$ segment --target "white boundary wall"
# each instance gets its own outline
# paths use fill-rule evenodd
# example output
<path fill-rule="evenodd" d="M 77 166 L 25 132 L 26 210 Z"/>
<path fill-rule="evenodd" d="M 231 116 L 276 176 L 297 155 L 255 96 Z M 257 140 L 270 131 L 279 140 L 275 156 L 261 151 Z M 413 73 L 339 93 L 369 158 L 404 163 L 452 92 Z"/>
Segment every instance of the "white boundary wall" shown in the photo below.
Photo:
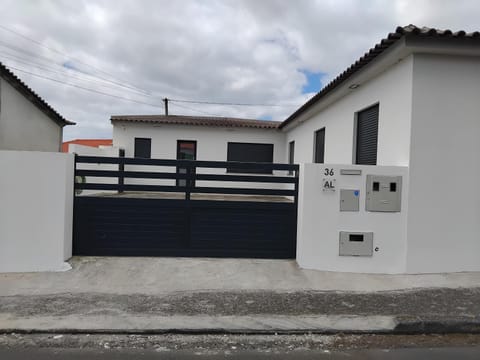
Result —
<path fill-rule="evenodd" d="M 406 234 L 407 230 L 408 190 L 408 167 L 392 167 L 322 164 L 300 164 L 300 171 L 297 240 L 297 263 L 304 268 L 329 271 L 367 273 L 404 273 L 406 269 L 406 261 L 407 243 Z M 366 175 L 378 175 L 402 176 L 402 195 L 401 212 L 392 213 L 370 212 L 365 211 Z M 378 247 L 371 257 L 345 256 L 339 256 L 339 231 L 364 232 L 373 232 L 373 248 Z M 360 190 L 359 212 L 340 212 L 340 189 Z M 325 178 L 335 179 L 336 190 L 333 192 L 323 191 L 322 183 Z M 361 175 L 340 175 L 340 169 L 355 169 L 363 171 Z M 334 176 L 325 176 L 325 168 L 333 169 Z"/>
<path fill-rule="evenodd" d="M 0 151 L 0 272 L 55 271 L 69 269 L 69 265 L 63 262 L 72 256 L 73 176 L 73 154 L 23 151 Z"/>

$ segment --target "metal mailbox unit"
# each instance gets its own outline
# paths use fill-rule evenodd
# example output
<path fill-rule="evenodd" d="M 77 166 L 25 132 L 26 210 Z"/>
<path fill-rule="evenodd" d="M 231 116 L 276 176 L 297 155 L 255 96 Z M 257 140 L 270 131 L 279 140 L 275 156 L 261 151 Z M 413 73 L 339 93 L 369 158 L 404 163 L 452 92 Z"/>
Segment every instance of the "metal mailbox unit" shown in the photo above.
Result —
<path fill-rule="evenodd" d="M 373 256 L 373 232 L 352 232 L 340 231 L 339 248 L 339 256 Z"/>
<path fill-rule="evenodd" d="M 397 176 L 375 175 L 368 174 L 365 178 L 361 177 L 361 171 L 354 169 L 340 169 L 340 176 L 358 176 L 357 180 L 344 182 L 341 178 L 339 183 L 343 185 L 344 183 L 357 184 L 365 182 L 366 191 L 365 194 L 365 212 L 377 212 L 384 213 L 401 211 L 402 176 Z M 365 256 L 369 257 L 373 256 L 374 249 L 373 240 L 374 232 L 348 231 L 339 231 L 339 256 Z M 357 188 L 341 188 L 339 192 L 339 212 L 360 212 L 360 190 Z M 349 216 L 357 216 L 353 214 Z"/>

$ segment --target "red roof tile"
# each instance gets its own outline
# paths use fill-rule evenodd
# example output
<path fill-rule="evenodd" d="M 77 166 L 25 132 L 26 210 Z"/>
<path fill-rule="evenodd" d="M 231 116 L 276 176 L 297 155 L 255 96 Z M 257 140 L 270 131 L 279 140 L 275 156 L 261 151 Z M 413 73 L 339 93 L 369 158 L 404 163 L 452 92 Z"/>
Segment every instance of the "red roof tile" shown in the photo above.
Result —
<path fill-rule="evenodd" d="M 72 140 L 65 142 L 62 143 L 62 152 L 68 152 L 68 145 L 71 144 L 75 144 L 92 147 L 107 146 L 111 146 L 113 142 L 112 139 L 74 139 L 76 140 Z"/>

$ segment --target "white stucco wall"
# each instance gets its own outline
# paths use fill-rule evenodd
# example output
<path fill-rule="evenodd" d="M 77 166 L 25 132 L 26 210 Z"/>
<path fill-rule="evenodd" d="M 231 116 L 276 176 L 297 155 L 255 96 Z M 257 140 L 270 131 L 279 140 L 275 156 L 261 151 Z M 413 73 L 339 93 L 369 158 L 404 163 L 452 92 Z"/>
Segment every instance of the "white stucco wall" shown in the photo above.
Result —
<path fill-rule="evenodd" d="M 22 272 L 60 270 L 68 268 L 64 261 L 71 257 L 72 251 L 73 176 L 73 154 L 23 151 L 0 151 L 0 272 Z"/>
<path fill-rule="evenodd" d="M 297 243 L 297 262 L 303 268 L 329 271 L 375 273 L 405 273 L 408 199 L 408 167 L 379 167 L 351 165 L 324 165 L 311 163 L 300 165 L 300 180 L 298 214 Z M 402 176 L 402 197 L 401 212 L 392 213 L 366 212 L 365 207 L 366 175 L 378 175 Z M 373 232 L 373 247 L 379 248 L 371 257 L 339 256 L 339 231 L 366 232 Z M 340 212 L 340 189 L 360 190 L 359 212 Z M 323 191 L 322 182 L 324 178 L 335 179 L 336 188 L 334 192 Z M 340 175 L 340 169 L 358 169 L 362 170 L 362 175 Z M 325 168 L 333 169 L 335 176 L 325 176 Z"/>
<path fill-rule="evenodd" d="M 0 78 L 0 150 L 16 150 L 45 151 L 56 152 L 60 151 L 62 136 L 62 127 L 57 124 L 40 110 L 7 82 Z"/>
<path fill-rule="evenodd" d="M 408 166 L 409 157 L 412 84 L 412 77 L 413 57 L 409 56 L 354 90 L 349 90 L 348 94 L 321 110 L 321 104 L 316 105 L 317 113 L 311 116 L 304 115 L 306 120 L 286 133 L 287 142 L 295 141 L 295 148 L 294 159 L 295 163 L 309 163 L 314 161 L 314 134 L 316 130 L 325 127 L 325 163 L 353 164 L 355 113 L 379 102 L 379 124 L 377 164 L 387 166 Z M 344 86 L 355 83 L 354 78 Z"/>
<path fill-rule="evenodd" d="M 113 128 L 113 146 L 125 149 L 125 157 L 134 157 L 134 137 L 151 138 L 151 157 L 159 159 L 176 159 L 177 151 L 177 140 L 192 140 L 197 141 L 197 160 L 216 161 L 227 161 L 227 142 L 266 143 L 274 145 L 273 161 L 277 163 L 286 163 L 285 134 L 280 131 L 265 129 L 235 128 L 223 128 L 215 127 L 143 124 L 122 124 L 115 122 Z M 279 184 L 251 183 L 227 182 L 217 183 L 212 181 L 197 181 L 198 186 L 250 187 L 261 188 L 277 188 L 290 186 Z M 138 166 L 133 167 L 126 165 L 125 170 L 160 171 L 158 167 Z M 197 169 L 197 173 L 226 173 L 225 169 L 203 169 Z M 151 184 L 164 184 L 173 185 L 175 180 L 147 180 Z M 145 181 L 133 179 L 126 179 L 125 184 L 141 183 Z M 175 168 L 163 168 L 162 171 L 174 172 Z M 280 172 L 283 176 L 286 172 Z"/>
<path fill-rule="evenodd" d="M 480 193 L 479 189 L 480 169 L 480 58 L 431 55 L 415 55 L 413 89 L 413 115 L 411 137 L 410 176 L 410 187 L 408 223 L 408 243 L 407 272 L 480 271 Z"/>
<path fill-rule="evenodd" d="M 113 146 L 121 148 L 125 148 L 125 156 L 130 157 L 134 157 L 134 137 L 144 137 L 152 139 L 151 157 L 162 159 L 176 159 L 177 145 L 177 140 L 193 140 L 197 141 L 197 160 L 218 161 L 227 161 L 227 142 L 274 143 L 274 162 L 285 162 L 285 135 L 280 131 L 265 129 L 235 128 L 206 127 L 202 126 L 187 126 L 156 124 L 127 124 L 123 125 L 116 122 L 113 128 Z"/>

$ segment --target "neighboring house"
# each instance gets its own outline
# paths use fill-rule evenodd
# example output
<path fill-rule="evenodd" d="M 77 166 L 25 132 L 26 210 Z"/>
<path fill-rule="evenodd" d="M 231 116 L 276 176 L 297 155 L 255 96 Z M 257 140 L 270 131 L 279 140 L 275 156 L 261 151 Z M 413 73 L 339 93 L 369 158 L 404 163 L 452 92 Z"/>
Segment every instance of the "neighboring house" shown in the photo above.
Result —
<path fill-rule="evenodd" d="M 112 139 L 75 139 L 73 140 L 67 141 L 62 143 L 62 152 L 70 152 L 69 149 L 70 149 L 70 145 L 78 145 L 97 148 L 106 147 L 112 146 Z"/>
<path fill-rule="evenodd" d="M 61 147 L 63 132 L 63 127 L 67 125 L 74 125 L 75 123 L 67 120 L 63 117 L 23 82 L 2 64 L 0 62 L 0 150 L 24 150 L 57 152 L 61 151 Z"/>
<path fill-rule="evenodd" d="M 112 116 L 111 121 L 113 125 L 113 145 L 125 149 L 125 157 L 139 157 L 173 159 L 182 159 L 222 161 L 284 162 L 285 152 L 285 135 L 279 128 L 280 122 L 242 119 L 213 117 L 147 115 L 143 116 Z"/>

